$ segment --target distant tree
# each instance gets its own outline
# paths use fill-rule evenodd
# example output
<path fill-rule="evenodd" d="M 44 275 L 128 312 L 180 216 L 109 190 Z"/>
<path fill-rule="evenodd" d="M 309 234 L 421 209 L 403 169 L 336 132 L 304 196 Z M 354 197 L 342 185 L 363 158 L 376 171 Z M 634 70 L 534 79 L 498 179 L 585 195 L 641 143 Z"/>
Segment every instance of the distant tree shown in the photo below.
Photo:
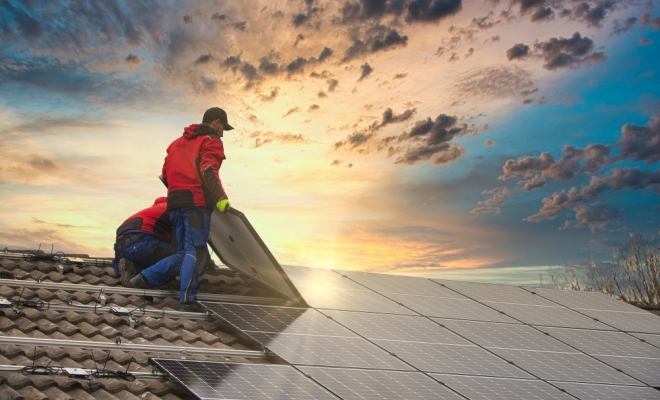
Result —
<path fill-rule="evenodd" d="M 613 251 L 611 261 L 603 261 L 599 260 L 595 251 L 589 247 L 586 259 L 580 263 L 566 264 L 562 267 L 550 268 L 549 273 L 556 288 L 602 292 L 613 296 L 617 296 L 625 301 L 645 307 L 660 307 L 660 240 L 656 237 L 645 238 L 642 234 L 630 233 L 628 242 L 616 247 Z"/>

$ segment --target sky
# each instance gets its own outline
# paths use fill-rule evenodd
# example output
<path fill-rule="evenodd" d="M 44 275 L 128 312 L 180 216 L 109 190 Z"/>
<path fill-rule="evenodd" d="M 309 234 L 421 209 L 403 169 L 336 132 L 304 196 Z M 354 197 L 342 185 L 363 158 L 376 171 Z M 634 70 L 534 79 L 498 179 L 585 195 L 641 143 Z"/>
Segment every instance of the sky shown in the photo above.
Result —
<path fill-rule="evenodd" d="M 232 205 L 244 213 L 281 264 L 440 277 L 458 277 L 462 271 L 479 280 L 516 280 L 567 263 L 580 262 L 590 250 L 606 256 L 632 232 L 657 236 L 660 225 L 660 82 L 657 69 L 660 61 L 660 0 L 529 0 L 167 1 L 0 1 L 0 248 L 36 248 L 111 257 L 116 228 L 128 217 L 166 193 L 158 178 L 167 146 L 213 105 L 224 108 L 234 129 L 224 134 L 226 158 L 219 173 Z"/>

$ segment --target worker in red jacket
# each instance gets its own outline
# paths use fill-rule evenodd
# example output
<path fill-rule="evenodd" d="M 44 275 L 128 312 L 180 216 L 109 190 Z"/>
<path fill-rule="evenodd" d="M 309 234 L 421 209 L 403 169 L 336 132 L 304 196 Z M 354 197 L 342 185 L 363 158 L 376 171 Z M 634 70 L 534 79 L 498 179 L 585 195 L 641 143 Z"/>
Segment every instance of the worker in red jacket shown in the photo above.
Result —
<path fill-rule="evenodd" d="M 139 271 L 148 268 L 164 258 L 174 254 L 172 244 L 172 226 L 165 196 L 156 199 L 153 205 L 134 214 L 121 224 L 116 233 L 116 242 L 114 246 L 115 256 L 113 267 L 116 275 L 121 277 L 121 285 L 128 286 L 128 281 L 137 275 Z"/>
<path fill-rule="evenodd" d="M 227 121 L 227 113 L 217 106 L 206 111 L 200 124 L 194 124 L 185 128 L 182 136 L 172 142 L 168 148 L 162 171 L 162 180 L 168 188 L 167 204 L 174 230 L 175 240 L 177 244 L 176 254 L 162 260 L 131 279 L 131 284 L 138 288 L 148 288 L 155 284 L 149 280 L 150 269 L 163 269 L 167 265 L 180 266 L 180 295 L 181 311 L 197 311 L 198 307 L 194 304 L 199 289 L 198 278 L 209 258 L 207 243 L 209 237 L 211 213 L 215 207 L 221 212 L 226 212 L 231 206 L 219 177 L 219 169 L 225 157 L 223 143 L 221 139 L 224 131 L 234 129 Z"/>

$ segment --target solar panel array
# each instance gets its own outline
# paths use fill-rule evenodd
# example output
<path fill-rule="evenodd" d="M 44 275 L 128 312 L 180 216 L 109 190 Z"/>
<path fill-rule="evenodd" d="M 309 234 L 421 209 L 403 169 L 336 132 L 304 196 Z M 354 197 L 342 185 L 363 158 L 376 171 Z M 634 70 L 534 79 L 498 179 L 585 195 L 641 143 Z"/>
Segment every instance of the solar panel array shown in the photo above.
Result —
<path fill-rule="evenodd" d="M 267 383 L 271 374 L 293 374 L 291 390 L 298 390 L 301 377 L 335 398 L 348 399 L 488 399 L 497 398 L 520 399 L 660 399 L 660 392 L 651 386 L 660 386 L 660 327 L 656 328 L 653 318 L 660 318 L 602 294 L 574 292 L 360 273 L 284 266 L 286 272 L 311 308 L 284 307 L 219 303 L 201 303 L 217 318 L 292 365 L 261 365 L 274 371 L 262 374 Z M 252 371 L 231 370 L 246 382 Z M 620 318 L 604 317 L 615 312 Z"/>

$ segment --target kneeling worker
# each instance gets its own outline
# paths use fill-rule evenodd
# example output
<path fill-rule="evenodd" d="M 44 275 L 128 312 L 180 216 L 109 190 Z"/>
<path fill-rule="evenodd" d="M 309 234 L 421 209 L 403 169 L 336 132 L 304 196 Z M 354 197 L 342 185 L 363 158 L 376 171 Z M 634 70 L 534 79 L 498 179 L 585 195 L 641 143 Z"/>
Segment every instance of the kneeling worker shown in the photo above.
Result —
<path fill-rule="evenodd" d="M 172 245 L 172 234 L 173 228 L 167 208 L 167 202 L 165 197 L 156 198 L 154 205 L 138 212 L 127 219 L 117 230 L 117 236 L 114 248 L 115 252 L 115 258 L 113 264 L 115 274 L 121 277 L 121 285 L 128 287 L 133 287 L 130 281 L 142 271 L 174 253 Z M 162 277 L 155 276 L 157 271 L 152 271 L 152 280 L 161 284 L 175 277 L 178 273 L 178 269 L 171 278 L 166 270 L 161 272 Z"/>

